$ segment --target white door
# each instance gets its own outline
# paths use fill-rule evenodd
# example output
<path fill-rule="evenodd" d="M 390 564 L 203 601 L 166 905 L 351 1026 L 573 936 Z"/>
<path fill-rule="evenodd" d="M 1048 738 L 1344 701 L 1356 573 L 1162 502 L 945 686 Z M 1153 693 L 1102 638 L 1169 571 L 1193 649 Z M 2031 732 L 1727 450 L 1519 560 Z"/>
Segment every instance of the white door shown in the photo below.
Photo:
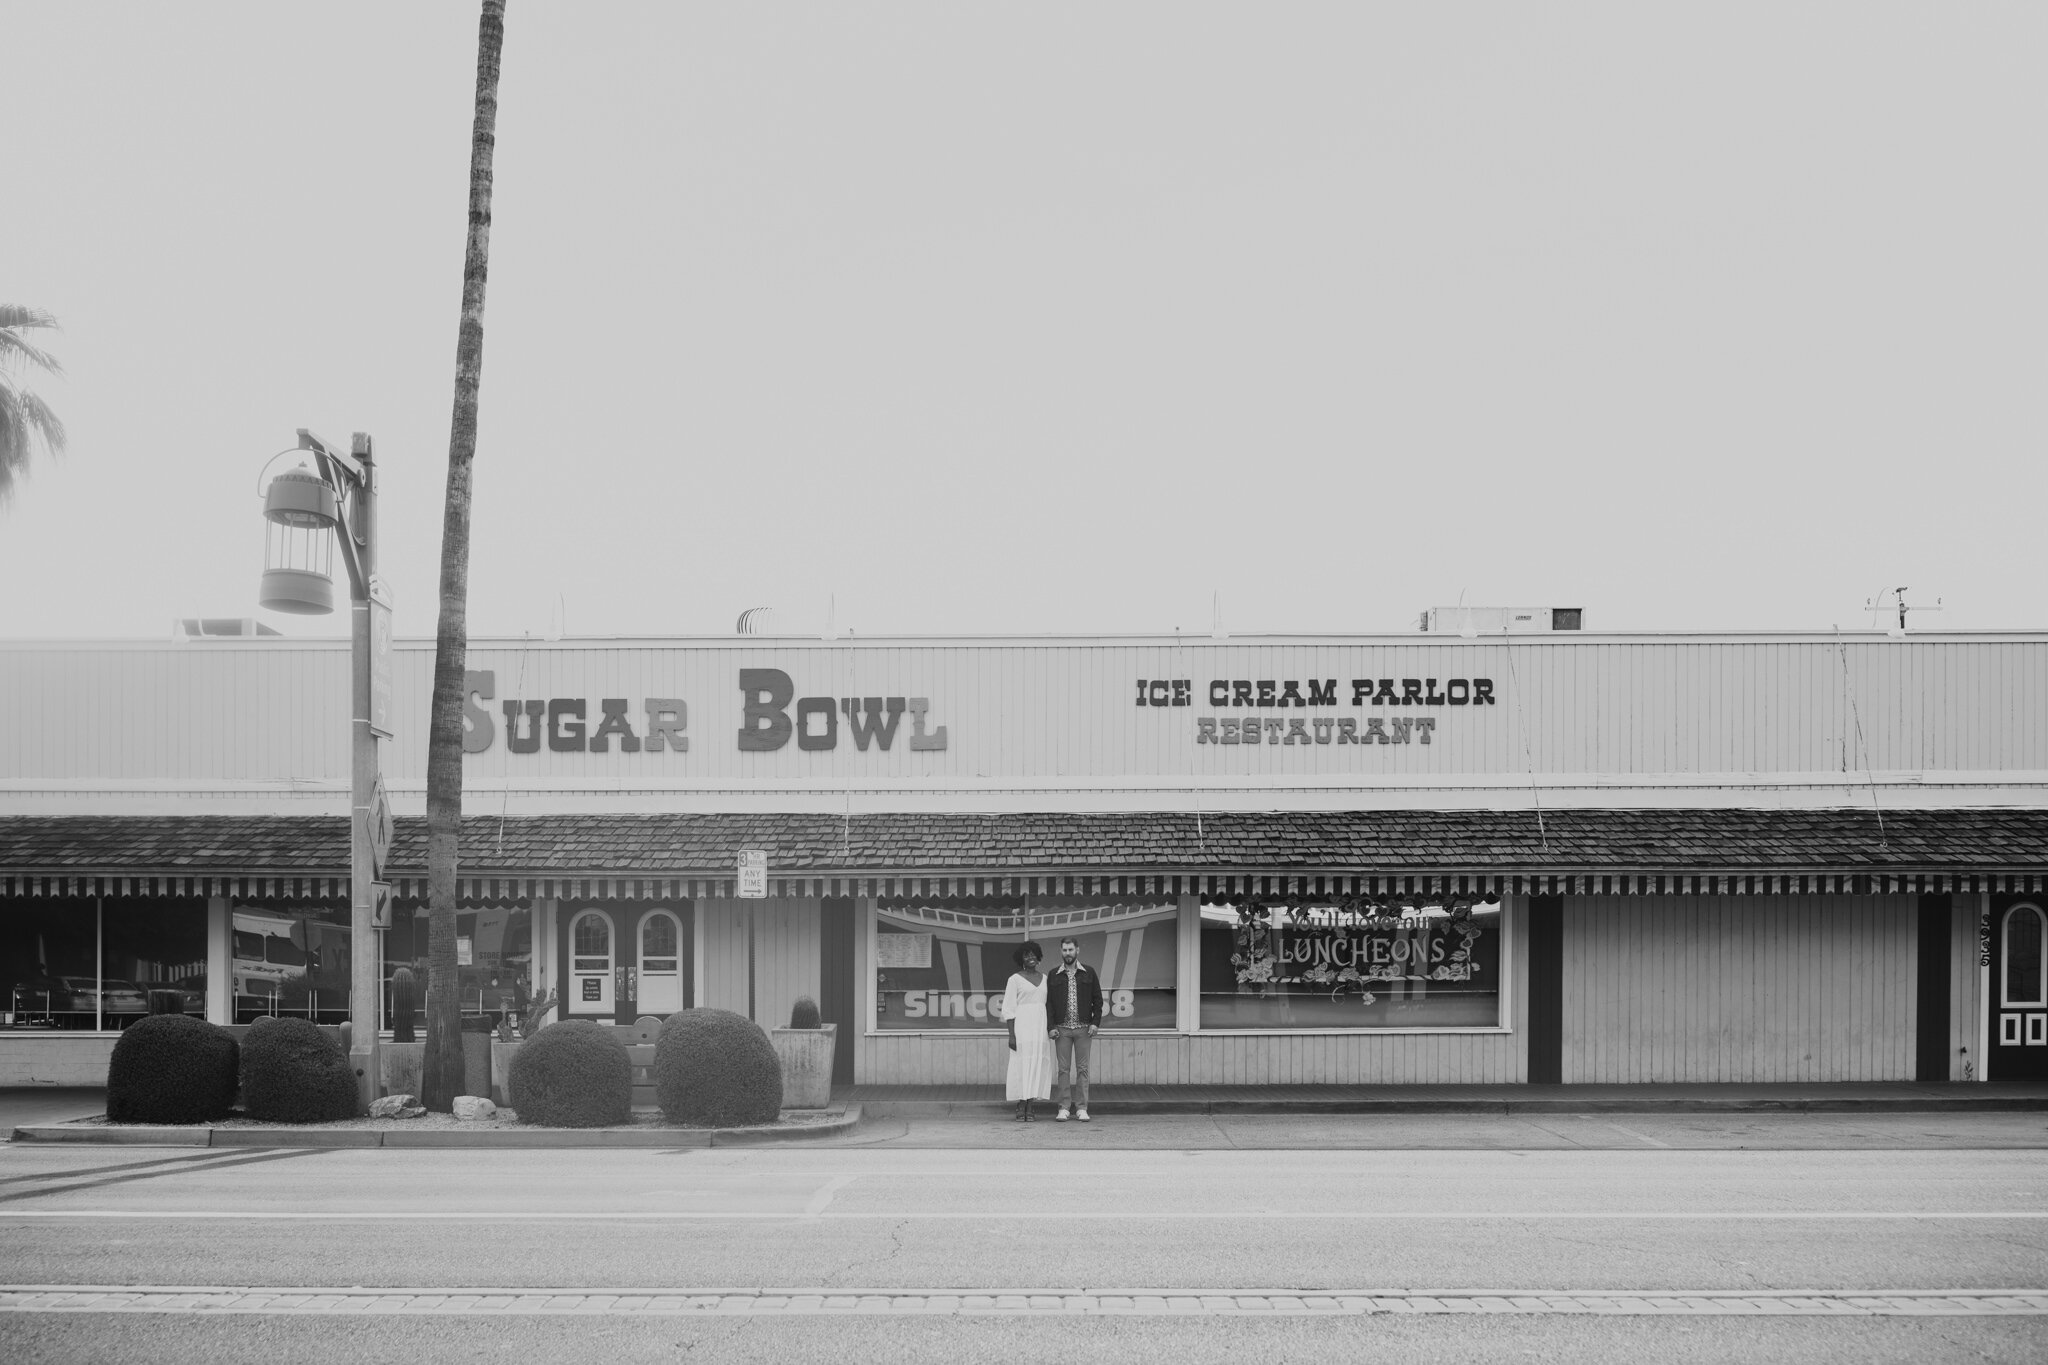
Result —
<path fill-rule="evenodd" d="M 571 957 L 565 1015 L 610 1017 L 616 1010 L 614 987 L 615 948 L 612 922 L 606 913 L 595 909 L 579 912 L 571 923 L 570 936 Z"/>
<path fill-rule="evenodd" d="M 677 917 L 667 911 L 655 910 L 644 915 L 640 927 L 639 977 L 637 1011 L 644 1015 L 666 1016 L 684 1008 L 684 994 L 680 968 L 681 925 Z"/>

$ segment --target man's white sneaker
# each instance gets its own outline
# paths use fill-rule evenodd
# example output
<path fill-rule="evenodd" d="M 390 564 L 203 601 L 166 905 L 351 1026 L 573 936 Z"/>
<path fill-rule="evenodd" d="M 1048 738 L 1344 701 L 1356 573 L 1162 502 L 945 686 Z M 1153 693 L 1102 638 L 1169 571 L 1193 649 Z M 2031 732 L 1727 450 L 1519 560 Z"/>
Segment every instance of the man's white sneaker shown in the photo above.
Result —
<path fill-rule="evenodd" d="M 1079 1108 L 1076 1114 L 1076 1118 L 1082 1122 L 1090 1122 L 1090 1117 L 1086 1108 Z M 1064 1110 L 1062 1114 L 1064 1117 Z"/>
<path fill-rule="evenodd" d="M 1061 1106 L 1056 1115 L 1056 1121 L 1064 1122 L 1068 1120 L 1070 1115 L 1067 1107 Z M 1085 1121 L 1085 1110 L 1082 1116 Z"/>

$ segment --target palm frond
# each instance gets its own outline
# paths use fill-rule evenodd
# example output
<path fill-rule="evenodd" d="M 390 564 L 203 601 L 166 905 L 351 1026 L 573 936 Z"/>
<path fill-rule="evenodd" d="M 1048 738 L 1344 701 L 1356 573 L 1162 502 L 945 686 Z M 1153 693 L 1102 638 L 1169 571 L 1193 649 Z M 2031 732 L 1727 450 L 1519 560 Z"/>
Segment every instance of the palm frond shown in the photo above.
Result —
<path fill-rule="evenodd" d="M 57 328 L 58 324 L 54 316 L 46 311 L 24 305 L 0 303 L 0 328 Z"/>
<path fill-rule="evenodd" d="M 39 441 L 50 456 L 60 455 L 66 446 L 67 433 L 63 423 L 40 397 L 21 389 L 4 375 L 0 375 L 0 506 L 8 502 L 19 478 L 26 474 L 33 448 Z"/>
<path fill-rule="evenodd" d="M 61 374 L 64 368 L 57 358 L 30 342 L 21 334 L 24 330 L 36 328 L 56 329 L 58 325 L 54 316 L 44 311 L 21 305 L 0 304 L 0 364 L 25 362 L 54 374 Z"/>

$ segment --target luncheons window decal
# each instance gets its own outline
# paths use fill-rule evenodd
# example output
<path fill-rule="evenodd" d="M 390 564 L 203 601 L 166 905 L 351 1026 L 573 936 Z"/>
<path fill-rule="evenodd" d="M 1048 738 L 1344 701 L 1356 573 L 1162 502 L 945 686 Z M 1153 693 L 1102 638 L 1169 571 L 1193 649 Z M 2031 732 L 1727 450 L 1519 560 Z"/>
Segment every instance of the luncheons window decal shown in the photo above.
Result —
<path fill-rule="evenodd" d="M 1042 945 L 1050 968 L 1058 959 L 1061 938 L 1076 938 L 1081 961 L 1098 972 L 1105 998 L 1104 1028 L 1172 1029 L 1176 1022 L 1177 909 L 1171 900 L 1116 903 L 1082 899 L 1034 900 L 988 898 L 950 901 L 885 900 L 877 907 L 875 945 L 877 1029 L 912 1031 L 1001 1029 L 1001 1003 L 1017 947 L 1028 938 Z"/>
<path fill-rule="evenodd" d="M 1200 1024 L 1203 1029 L 1354 1029 L 1491 1027 L 1500 1025 L 1500 905 L 1455 899 L 1434 905 L 1352 898 L 1331 904 L 1245 902 L 1202 907 Z"/>

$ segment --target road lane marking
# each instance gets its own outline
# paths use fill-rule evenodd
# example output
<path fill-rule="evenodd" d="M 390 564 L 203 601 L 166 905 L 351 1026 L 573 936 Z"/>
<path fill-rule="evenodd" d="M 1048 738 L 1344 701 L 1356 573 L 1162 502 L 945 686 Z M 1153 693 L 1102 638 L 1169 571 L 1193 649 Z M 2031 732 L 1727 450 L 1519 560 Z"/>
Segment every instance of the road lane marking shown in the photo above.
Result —
<path fill-rule="evenodd" d="M 1808 1211 L 1778 1210 L 1732 1211 L 1419 1211 L 1277 1210 L 1264 1207 L 1237 1212 L 1186 1210 L 1136 1213 L 1086 1209 L 1068 1210 L 871 1210 L 823 1212 L 741 1210 L 509 1211 L 499 1208 L 472 1211 L 158 1210 L 81 1209 L 35 1210 L 0 1208 L 0 1221 L 80 1219 L 395 1222 L 649 1221 L 798 1220 L 815 1217 L 827 1221 L 1113 1221 L 1121 1223 L 1164 1221 L 1359 1220 L 1544 1222 L 1556 1221 L 2048 1221 L 2048 1210 Z"/>
<path fill-rule="evenodd" d="M 1878 1316 L 2048 1316 L 2048 1289 L 1884 1290 L 1540 1290 L 1456 1291 L 1288 1289 L 1132 1289 L 1113 1292 L 1021 1288 L 920 1290 L 839 1288 L 437 1288 L 131 1287 L 125 1286 L 0 1286 L 0 1312 L 416 1316 L 586 1316 L 810 1315 L 1001 1316 L 1357 1316 L 1391 1314 Z"/>

